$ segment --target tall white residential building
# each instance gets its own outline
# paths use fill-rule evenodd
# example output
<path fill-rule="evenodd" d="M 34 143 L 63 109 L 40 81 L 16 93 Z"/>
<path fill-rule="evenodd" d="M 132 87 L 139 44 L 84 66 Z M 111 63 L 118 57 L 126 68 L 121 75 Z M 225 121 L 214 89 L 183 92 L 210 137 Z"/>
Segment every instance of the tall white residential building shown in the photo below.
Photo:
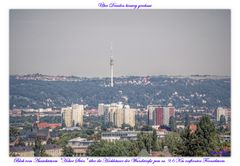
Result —
<path fill-rule="evenodd" d="M 74 104 L 72 106 L 72 116 L 73 126 L 82 126 L 83 124 L 84 107 L 85 106 L 82 106 L 84 105 Z"/>
<path fill-rule="evenodd" d="M 133 127 L 135 126 L 135 109 L 129 109 L 131 108 L 127 105 L 124 106 L 122 103 L 113 103 L 109 105 L 104 105 L 104 123 L 105 125 L 110 124 L 117 127 L 122 127 L 122 124 L 128 124 Z"/>
<path fill-rule="evenodd" d="M 119 104 L 113 103 L 109 106 L 108 110 L 109 122 L 110 123 L 114 124 L 115 116 L 115 114 L 116 110 L 117 110 L 121 108 L 121 106 L 117 105 Z"/>
<path fill-rule="evenodd" d="M 132 127 L 136 126 L 135 125 L 135 115 L 136 109 L 124 108 L 123 113 L 123 123 L 128 124 Z"/>
<path fill-rule="evenodd" d="M 108 104 L 104 104 L 104 123 L 106 126 L 109 122 L 109 109 L 110 105 Z"/>
<path fill-rule="evenodd" d="M 62 108 L 62 111 L 61 109 L 63 116 L 64 122 L 66 127 L 72 127 L 73 123 L 72 122 L 72 107 L 64 107 L 66 108 Z"/>
<path fill-rule="evenodd" d="M 98 104 L 98 115 L 101 115 L 99 116 L 104 115 L 104 110 L 105 112 L 104 107 L 106 106 L 102 103 Z"/>
<path fill-rule="evenodd" d="M 169 125 L 169 117 L 170 119 L 169 112 L 169 108 L 167 107 L 163 107 L 163 124 L 165 125 Z"/>
<path fill-rule="evenodd" d="M 64 122 L 66 127 L 81 126 L 83 125 L 83 121 L 84 109 L 83 105 L 73 104 L 72 107 L 68 107 L 62 108 L 61 112 L 62 112 Z"/>
<path fill-rule="evenodd" d="M 110 104 L 110 105 L 108 104 L 104 104 L 103 111 L 104 109 L 104 123 L 105 125 L 110 124 L 114 125 L 114 121 L 115 117 L 114 118 L 115 114 L 114 116 L 116 110 L 119 108 L 118 104 L 114 103 Z"/>
<path fill-rule="evenodd" d="M 123 121 L 123 109 L 121 108 L 117 108 L 114 113 L 114 126 L 118 127 L 122 127 Z"/>

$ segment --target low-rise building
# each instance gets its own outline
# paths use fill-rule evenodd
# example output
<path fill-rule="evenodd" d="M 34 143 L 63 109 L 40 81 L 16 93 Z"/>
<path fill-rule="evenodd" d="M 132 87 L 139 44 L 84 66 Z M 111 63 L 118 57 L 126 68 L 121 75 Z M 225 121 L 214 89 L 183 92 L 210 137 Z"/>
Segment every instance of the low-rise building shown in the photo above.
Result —
<path fill-rule="evenodd" d="M 139 134 L 135 131 L 118 131 L 114 132 L 102 132 L 101 136 L 101 140 L 105 140 L 111 142 L 113 142 L 117 140 L 137 140 L 137 134 Z"/>
<path fill-rule="evenodd" d="M 55 129 L 53 128 L 61 127 L 61 123 L 52 123 L 42 122 L 38 122 L 40 123 L 36 123 L 36 124 L 39 129 L 48 128 Z"/>
<path fill-rule="evenodd" d="M 27 146 L 12 146 L 14 147 L 10 147 L 10 156 L 14 156 L 27 157 L 32 157 L 34 156 L 34 152 L 32 148 L 33 147 Z"/>
<path fill-rule="evenodd" d="M 87 151 L 89 146 L 95 143 L 96 142 L 92 140 L 88 140 L 85 138 L 84 138 L 79 137 L 72 139 L 68 141 L 68 145 L 67 146 L 72 148 L 75 155 L 76 156 L 86 156 Z"/>
<path fill-rule="evenodd" d="M 127 141 L 128 140 L 137 140 L 138 138 L 137 139 L 138 134 L 142 133 L 141 132 L 150 134 L 153 132 L 151 131 L 112 131 L 110 132 L 102 132 L 101 136 L 101 140 L 105 140 L 111 142 L 113 142 L 117 140 Z"/>
<path fill-rule="evenodd" d="M 37 139 L 41 140 L 42 144 L 46 144 L 47 142 L 50 137 L 50 133 L 48 129 L 39 129 L 36 135 Z"/>
<path fill-rule="evenodd" d="M 59 146 L 55 144 L 48 144 L 46 145 L 45 146 L 45 150 L 46 154 L 52 157 L 58 157 L 62 156 L 63 152 L 63 149 Z"/>
<path fill-rule="evenodd" d="M 37 139 L 41 141 L 42 144 L 46 144 L 48 140 L 50 137 L 50 133 L 48 128 L 42 129 L 37 129 L 39 128 L 35 125 L 31 128 L 33 129 L 24 129 L 20 131 L 20 135 L 19 138 L 25 145 L 26 146 L 34 146 Z"/>

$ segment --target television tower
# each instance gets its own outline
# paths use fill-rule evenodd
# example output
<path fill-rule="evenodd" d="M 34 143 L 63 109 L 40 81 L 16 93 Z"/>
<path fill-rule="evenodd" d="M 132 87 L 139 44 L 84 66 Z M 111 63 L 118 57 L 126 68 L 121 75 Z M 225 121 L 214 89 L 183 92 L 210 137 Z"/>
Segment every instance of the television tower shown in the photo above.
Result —
<path fill-rule="evenodd" d="M 113 64 L 114 66 L 113 61 L 113 54 L 112 41 L 110 44 L 110 65 L 111 79 L 111 87 L 113 87 Z"/>

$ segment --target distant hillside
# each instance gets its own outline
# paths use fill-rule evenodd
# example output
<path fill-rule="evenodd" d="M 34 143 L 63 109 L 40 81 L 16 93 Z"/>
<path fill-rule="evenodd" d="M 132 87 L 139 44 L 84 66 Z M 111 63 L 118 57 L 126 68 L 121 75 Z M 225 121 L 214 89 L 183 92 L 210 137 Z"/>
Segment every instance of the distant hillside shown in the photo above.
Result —
<path fill-rule="evenodd" d="M 200 107 L 215 108 L 219 106 L 223 106 L 230 107 L 230 84 L 231 86 L 230 78 L 226 77 L 206 76 L 202 76 L 196 75 L 187 77 L 177 76 L 179 77 L 167 76 L 157 76 L 137 77 L 139 76 L 121 77 L 115 78 L 115 85 L 113 88 L 109 87 L 109 78 L 93 78 L 91 79 L 87 78 L 56 76 L 46 76 L 38 74 L 37 75 L 17 76 L 10 76 L 10 108 L 16 107 L 17 108 L 45 108 L 47 107 L 58 108 L 71 105 L 73 103 L 77 103 L 88 104 L 89 107 L 97 107 L 98 103 L 104 103 L 121 102 L 126 103 L 133 107 L 145 107 L 149 104 L 157 104 L 166 105 L 171 102 L 176 108 L 183 107 L 189 108 Z"/>

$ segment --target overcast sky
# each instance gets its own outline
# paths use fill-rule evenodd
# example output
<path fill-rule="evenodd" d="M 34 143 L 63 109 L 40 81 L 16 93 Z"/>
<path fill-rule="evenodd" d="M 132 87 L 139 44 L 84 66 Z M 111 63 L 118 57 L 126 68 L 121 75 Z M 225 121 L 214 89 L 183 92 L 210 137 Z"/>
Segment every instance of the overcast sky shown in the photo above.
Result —
<path fill-rule="evenodd" d="M 109 59 L 110 55 L 110 41 L 113 46 L 114 70 L 114 76 L 139 75 L 180 75 L 199 74 L 226 75 L 230 76 L 231 66 L 230 59 L 230 10 L 10 10 L 10 74 L 26 74 L 37 73 L 53 75 L 71 75 L 91 77 L 108 77 L 110 73 Z"/>

